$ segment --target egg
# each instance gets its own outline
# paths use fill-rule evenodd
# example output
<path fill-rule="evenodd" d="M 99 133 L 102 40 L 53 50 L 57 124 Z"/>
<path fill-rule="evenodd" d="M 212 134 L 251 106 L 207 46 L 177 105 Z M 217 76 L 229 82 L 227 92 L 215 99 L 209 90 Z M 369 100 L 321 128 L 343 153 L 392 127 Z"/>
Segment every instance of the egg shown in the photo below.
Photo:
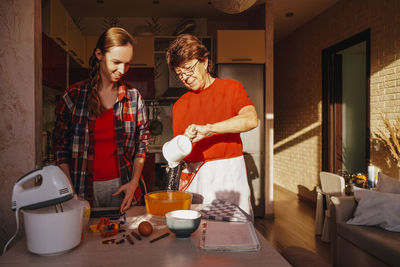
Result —
<path fill-rule="evenodd" d="M 153 229 L 152 225 L 148 222 L 146 221 L 144 221 L 139 224 L 138 229 L 139 233 L 143 236 L 148 236 L 152 233 Z"/>

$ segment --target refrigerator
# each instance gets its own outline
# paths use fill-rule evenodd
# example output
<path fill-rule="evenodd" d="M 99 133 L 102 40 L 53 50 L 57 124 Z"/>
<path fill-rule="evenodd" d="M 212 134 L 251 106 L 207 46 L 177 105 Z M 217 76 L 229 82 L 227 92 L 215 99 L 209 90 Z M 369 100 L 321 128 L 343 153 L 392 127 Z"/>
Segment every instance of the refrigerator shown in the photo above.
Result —
<path fill-rule="evenodd" d="M 244 87 L 250 99 L 255 106 L 258 117 L 258 126 L 254 129 L 244 133 L 241 133 L 241 137 L 243 145 L 243 152 L 245 160 L 248 181 L 251 192 L 251 201 L 255 217 L 264 217 L 265 213 L 265 205 L 264 201 L 265 197 L 264 190 L 264 110 L 264 79 L 265 71 L 264 64 L 232 64 L 217 64 L 217 76 L 220 78 L 228 78 L 239 81 Z"/>

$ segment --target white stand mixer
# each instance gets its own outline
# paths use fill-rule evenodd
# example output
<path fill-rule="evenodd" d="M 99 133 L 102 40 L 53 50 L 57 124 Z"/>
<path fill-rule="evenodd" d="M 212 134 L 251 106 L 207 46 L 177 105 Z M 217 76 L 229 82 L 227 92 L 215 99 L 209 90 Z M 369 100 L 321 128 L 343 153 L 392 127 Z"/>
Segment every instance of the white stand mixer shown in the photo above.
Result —
<path fill-rule="evenodd" d="M 19 227 L 18 218 L 18 211 L 22 208 L 28 250 L 35 254 L 44 255 L 57 255 L 65 252 L 78 245 L 81 242 L 84 219 L 89 219 L 90 215 L 90 206 L 88 202 L 74 197 L 73 188 L 68 178 L 59 167 L 53 165 L 49 165 L 39 169 L 28 173 L 19 179 L 14 186 L 12 198 L 12 210 L 16 210 L 17 229 L 15 234 L 8 242 L 4 248 L 3 253 L 5 253 L 8 245 L 16 235 Z M 33 181 L 40 175 L 42 180 L 37 184 Z"/>

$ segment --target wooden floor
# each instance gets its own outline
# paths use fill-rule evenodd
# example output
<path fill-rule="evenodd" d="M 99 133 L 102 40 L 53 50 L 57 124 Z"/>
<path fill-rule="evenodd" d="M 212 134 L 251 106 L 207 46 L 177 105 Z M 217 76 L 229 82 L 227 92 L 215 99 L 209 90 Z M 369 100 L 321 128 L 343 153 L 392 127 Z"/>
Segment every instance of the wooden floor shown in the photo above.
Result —
<path fill-rule="evenodd" d="M 328 263 L 332 262 L 330 251 L 330 245 L 321 241 L 320 238 L 315 236 L 314 231 L 315 207 L 313 204 L 306 201 L 299 200 L 296 194 L 276 185 L 274 188 L 274 208 L 275 214 L 274 219 L 265 219 L 255 218 L 255 227 L 280 253 L 286 246 L 297 246 L 305 248 L 316 253 L 325 259 Z"/>

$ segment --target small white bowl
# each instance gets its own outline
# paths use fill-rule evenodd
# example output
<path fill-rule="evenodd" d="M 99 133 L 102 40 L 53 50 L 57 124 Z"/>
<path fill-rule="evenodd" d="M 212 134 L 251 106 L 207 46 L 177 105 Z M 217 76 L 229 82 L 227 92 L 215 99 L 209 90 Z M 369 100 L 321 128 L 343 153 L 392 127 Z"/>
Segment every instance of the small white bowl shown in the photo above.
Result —
<path fill-rule="evenodd" d="M 171 232 L 175 233 L 177 238 L 185 238 L 190 237 L 191 233 L 197 230 L 201 220 L 201 213 L 197 211 L 191 210 L 175 210 L 165 214 L 166 222 L 168 227 Z"/>

